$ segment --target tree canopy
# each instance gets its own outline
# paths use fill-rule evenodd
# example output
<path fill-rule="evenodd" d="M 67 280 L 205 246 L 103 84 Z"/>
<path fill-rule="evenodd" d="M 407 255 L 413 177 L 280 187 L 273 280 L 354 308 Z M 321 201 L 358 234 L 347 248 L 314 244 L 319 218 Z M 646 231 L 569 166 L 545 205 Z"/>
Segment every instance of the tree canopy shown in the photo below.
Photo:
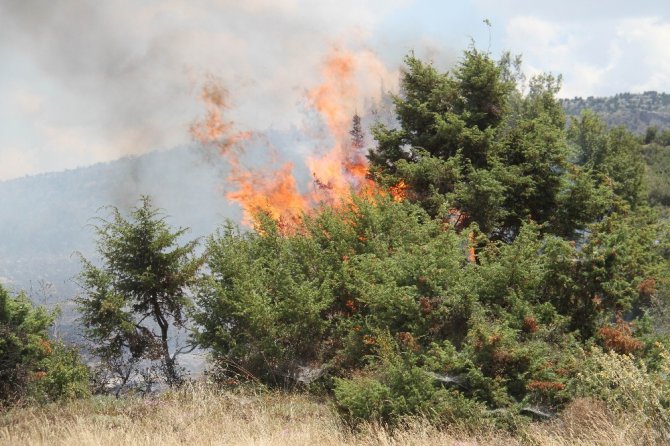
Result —
<path fill-rule="evenodd" d="M 117 208 L 111 207 L 111 220 L 101 219 L 96 231 L 98 236 L 97 245 L 102 266 L 96 266 L 93 261 L 82 258 L 83 270 L 79 280 L 84 292 L 78 301 L 83 326 L 87 336 L 93 343 L 95 352 L 109 371 L 125 385 L 137 372 L 140 361 L 159 362 L 162 376 L 169 385 L 177 385 L 181 380 L 176 358 L 184 349 L 171 346 L 171 330 L 184 328 L 186 323 L 185 311 L 190 305 L 189 289 L 195 282 L 197 273 L 204 260 L 195 254 L 197 240 L 182 243 L 180 239 L 188 229 L 183 228 L 172 230 L 159 210 L 153 207 L 148 197 L 143 197 L 138 207 L 132 209 L 127 220 Z"/>
<path fill-rule="evenodd" d="M 0 285 L 0 407 L 23 400 L 45 402 L 88 395 L 88 369 L 81 361 L 77 350 L 49 337 L 49 330 L 55 321 L 56 313 L 47 311 L 42 307 L 34 306 L 23 291 L 14 297 Z"/>
<path fill-rule="evenodd" d="M 526 87 L 518 73 L 519 60 L 506 55 L 496 62 L 487 54 L 472 48 L 464 52 L 463 59 L 452 72 L 440 73 L 431 65 L 411 56 L 406 59 L 407 67 L 401 79 L 401 93 L 394 98 L 398 120 L 398 127 L 379 126 L 373 131 L 378 144 L 369 154 L 374 178 L 389 187 L 403 180 L 410 188 L 410 199 L 419 202 L 432 216 L 444 218 L 456 212 L 463 216 L 464 226 L 474 223 L 491 238 L 511 241 L 517 236 L 524 222 L 533 221 L 542 225 L 547 232 L 570 237 L 612 209 L 615 197 L 623 197 L 632 207 L 639 201 L 641 170 L 639 148 L 631 134 L 620 128 L 609 133 L 589 115 L 573 122 L 571 135 L 565 133 L 565 118 L 556 94 L 560 87 L 560 79 L 546 74 L 532 78 Z M 594 152 L 584 141 L 595 135 L 585 135 L 587 126 L 603 139 L 596 142 L 599 153 Z"/>

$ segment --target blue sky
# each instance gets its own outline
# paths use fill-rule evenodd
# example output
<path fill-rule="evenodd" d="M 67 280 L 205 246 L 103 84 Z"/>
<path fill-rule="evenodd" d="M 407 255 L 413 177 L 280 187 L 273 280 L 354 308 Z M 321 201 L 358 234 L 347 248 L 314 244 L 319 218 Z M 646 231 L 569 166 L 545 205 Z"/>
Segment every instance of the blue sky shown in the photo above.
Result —
<path fill-rule="evenodd" d="M 505 50 L 522 54 L 526 73 L 550 72 L 564 75 L 562 96 L 610 95 L 625 91 L 670 90 L 670 4 L 666 1 L 583 1 L 542 2 L 526 0 L 495 1 L 363 0 L 117 0 L 109 3 L 90 0 L 0 0 L 0 97 L 0 180 L 70 168 L 189 143 L 188 126 L 202 111 L 197 89 L 208 77 L 215 76 L 231 91 L 231 118 L 243 129 L 300 127 L 306 91 L 320 82 L 320 65 L 334 46 L 356 51 L 367 59 L 377 58 L 385 65 L 361 85 L 361 96 L 379 90 L 382 79 L 386 88 L 392 88 L 404 55 L 411 50 L 445 69 L 452 65 L 472 39 L 480 49 L 489 49 L 496 56 Z M 493 23 L 490 29 L 482 22 L 486 18 Z"/>

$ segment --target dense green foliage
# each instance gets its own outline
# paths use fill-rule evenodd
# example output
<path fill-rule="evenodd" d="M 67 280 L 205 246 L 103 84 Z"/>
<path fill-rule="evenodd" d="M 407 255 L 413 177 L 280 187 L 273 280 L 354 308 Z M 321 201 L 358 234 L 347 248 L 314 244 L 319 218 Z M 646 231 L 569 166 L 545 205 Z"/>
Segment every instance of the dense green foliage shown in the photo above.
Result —
<path fill-rule="evenodd" d="M 409 198 L 420 203 L 432 216 L 444 218 L 457 212 L 462 227 L 475 222 L 489 238 L 510 241 L 518 234 L 524 222 L 533 221 L 543 225 L 548 232 L 569 237 L 602 212 L 607 204 L 598 198 L 603 195 L 596 184 L 569 161 L 573 153 L 564 131 L 565 121 L 560 105 L 554 96 L 559 88 L 559 80 L 547 75 L 532 79 L 525 95 L 518 89 L 511 59 L 506 57 L 496 64 L 488 55 L 472 49 L 465 52 L 464 61 L 451 73 L 440 73 L 432 66 L 412 57 L 407 58 L 408 67 L 402 79 L 402 94 L 395 99 L 399 123 L 398 128 L 377 127 L 374 132 L 378 145 L 370 154 L 373 176 L 382 184 L 391 186 L 402 181 L 410 186 Z"/>
<path fill-rule="evenodd" d="M 103 371 L 120 381 L 121 387 L 133 379 L 143 365 L 141 361 L 160 362 L 160 374 L 169 385 L 179 384 L 181 378 L 176 359 L 183 349 L 170 349 L 170 332 L 184 327 L 186 323 L 185 310 L 190 304 L 188 289 L 193 284 L 203 260 L 194 253 L 198 241 L 178 244 L 186 229 L 171 230 L 157 209 L 152 206 L 148 197 L 143 197 L 140 205 L 132 210 L 127 220 L 118 209 L 112 208 L 112 220 L 102 220 L 98 228 L 98 251 L 102 260 L 102 268 L 82 258 L 84 267 L 79 280 L 85 292 L 78 300 L 82 323 L 87 337 L 93 342 L 94 351 L 101 360 Z"/>
<path fill-rule="evenodd" d="M 370 152 L 371 176 L 385 187 L 403 186 L 406 200 L 398 202 L 384 196 L 357 199 L 337 209 L 325 207 L 308 216 L 288 233 L 262 214 L 255 232 L 242 232 L 229 225 L 208 240 L 209 271 L 197 295 L 197 342 L 212 350 L 220 377 L 232 383 L 243 377 L 281 386 L 304 385 L 333 392 L 347 420 L 375 419 L 390 422 L 418 412 L 440 422 L 468 419 L 484 423 L 510 423 L 518 413 L 540 416 L 560 408 L 577 394 L 580 368 L 592 346 L 635 357 L 656 371 L 660 365 L 654 358 L 657 342 L 668 340 L 654 330 L 649 308 L 667 305 L 667 230 L 647 204 L 643 183 L 644 163 L 640 140 L 622 128 L 608 129 L 595 115 L 586 113 L 567 124 L 556 95 L 560 81 L 548 75 L 533 78 L 525 94 L 517 83 L 516 64 L 508 55 L 498 62 L 472 48 L 452 73 L 443 73 L 413 57 L 408 57 L 400 95 L 394 98 L 399 126 L 375 128 L 377 147 Z"/>
<path fill-rule="evenodd" d="M 654 127 L 648 128 L 644 138 L 643 155 L 646 165 L 646 170 L 644 178 L 644 184 L 648 193 L 649 204 L 658 209 L 667 217 L 670 206 L 670 129 L 666 129 L 662 131 Z"/>
<path fill-rule="evenodd" d="M 634 210 L 638 204 L 645 202 L 642 185 L 645 166 L 640 143 L 637 137 L 622 127 L 607 128 L 604 122 L 594 113 L 586 110 L 580 117 L 571 119 L 568 135 L 571 142 L 576 148 L 577 163 L 589 172 L 596 182 L 605 186 L 604 192 L 613 192 L 615 197 L 623 200 Z"/>
<path fill-rule="evenodd" d="M 650 250 L 660 228 L 638 216 L 613 216 L 590 226 L 590 238 L 579 246 L 555 236 L 543 237 L 537 224 L 525 225 L 513 243 L 489 241 L 480 250 L 477 264 L 467 262 L 468 240 L 451 225 L 433 219 L 416 205 L 377 198 L 374 202 L 359 200 L 345 210 L 327 210 L 306 220 L 295 235 L 282 235 L 273 221 L 265 219 L 259 233 L 241 233 L 230 226 L 209 241 L 211 275 L 199 294 L 196 321 L 202 326 L 197 340 L 212 349 L 224 378 L 254 377 L 268 384 L 286 386 L 321 383 L 333 389 L 348 418 L 393 417 L 421 412 L 446 422 L 466 415 L 484 419 L 494 418 L 493 409 L 519 410 L 537 405 L 555 409 L 570 399 L 569 386 L 581 367 L 577 358 L 584 345 L 597 344 L 625 353 L 644 354 L 648 346 L 642 326 L 616 320 L 617 315 L 634 315 L 651 300 L 661 250 Z"/>
<path fill-rule="evenodd" d="M 4 288 L 0 287 L 0 406 L 23 400 L 45 402 L 88 395 L 88 369 L 81 361 L 77 351 L 49 338 L 48 331 L 54 322 L 55 314 L 48 312 L 40 307 L 34 307 L 23 292 L 13 297 Z"/>

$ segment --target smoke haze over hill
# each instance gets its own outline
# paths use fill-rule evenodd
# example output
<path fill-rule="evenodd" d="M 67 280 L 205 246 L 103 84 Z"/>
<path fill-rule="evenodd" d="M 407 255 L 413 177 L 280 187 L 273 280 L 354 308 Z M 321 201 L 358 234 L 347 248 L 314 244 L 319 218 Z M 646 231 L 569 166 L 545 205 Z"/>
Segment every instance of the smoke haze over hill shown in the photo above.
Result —
<path fill-rule="evenodd" d="M 498 54 L 506 49 L 523 54 L 527 74 L 548 71 L 564 74 L 563 96 L 609 95 L 621 91 L 662 90 L 670 75 L 664 52 L 670 31 L 667 5 L 659 1 L 639 2 L 633 8 L 625 2 L 583 4 L 571 1 L 553 5 L 521 1 L 502 4 L 481 0 L 457 3 L 422 0 L 310 2 L 298 0 L 244 2 L 199 0 L 87 2 L 83 1 L 7 0 L 0 3 L 0 55 L 6 63 L 0 75 L 0 93 L 6 99 L 0 106 L 0 180 L 28 174 L 61 170 L 188 143 L 188 126 L 202 111 L 198 99 L 200 88 L 209 75 L 219 78 L 232 94 L 229 118 L 246 130 L 284 129 L 303 125 L 308 91 L 320 83 L 321 67 L 333 47 L 376 56 L 386 68 L 386 73 L 363 87 L 351 110 L 361 106 L 366 97 L 394 88 L 403 56 L 412 51 L 444 68 L 452 65 L 471 38 L 479 48 Z M 482 22 L 490 18 L 491 28 Z"/>

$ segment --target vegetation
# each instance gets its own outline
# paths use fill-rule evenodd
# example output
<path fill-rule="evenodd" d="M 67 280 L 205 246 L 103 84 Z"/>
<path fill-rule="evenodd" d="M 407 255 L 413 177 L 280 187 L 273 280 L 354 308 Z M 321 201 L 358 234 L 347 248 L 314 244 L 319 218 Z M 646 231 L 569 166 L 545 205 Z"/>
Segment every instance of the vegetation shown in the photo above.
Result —
<path fill-rule="evenodd" d="M 224 392 L 208 387 L 188 387 L 175 392 L 170 392 L 151 398 L 130 397 L 122 399 L 99 397 L 69 402 L 65 404 L 15 409 L 0 415 L 0 443 L 17 446 L 64 446 L 76 444 L 95 444 L 103 446 L 124 445 L 132 446 L 200 444 L 252 445 L 267 444 L 282 446 L 286 445 L 361 446 L 385 445 L 392 446 L 466 445 L 517 446 L 527 444 L 546 446 L 574 445 L 579 446 L 654 445 L 654 432 L 651 427 L 613 413 L 604 405 L 589 399 L 578 399 L 558 418 L 547 423 L 524 426 L 520 434 L 515 437 L 496 429 L 471 430 L 461 424 L 439 429 L 420 418 L 408 420 L 400 427 L 391 431 L 375 423 L 362 425 L 359 430 L 353 431 L 342 425 L 335 411 L 320 399 L 300 393 L 266 392 Z"/>
<path fill-rule="evenodd" d="M 49 338 L 48 330 L 54 322 L 55 314 L 49 313 L 41 307 L 34 307 L 23 292 L 13 297 L 4 288 L 0 287 L 0 408 L 6 405 L 29 401 L 46 402 L 85 396 L 89 394 L 88 383 L 88 369 L 82 364 L 77 351 Z"/>
<path fill-rule="evenodd" d="M 659 217 L 669 195 L 666 170 L 648 167 L 667 156 L 666 133 L 653 128 L 637 136 L 622 127 L 608 127 L 596 113 L 585 111 L 567 121 L 559 99 L 560 79 L 545 75 L 531 79 L 526 90 L 520 86 L 519 61 L 505 55 L 498 61 L 471 47 L 454 71 L 443 73 L 410 55 L 398 95 L 393 98 L 398 123 L 373 128 L 376 145 L 369 153 L 370 177 L 379 186 L 378 193 L 354 195 L 333 206 L 325 204 L 292 223 L 278 222 L 259 208 L 253 231 L 245 231 L 228 222 L 206 241 L 206 258 L 196 255 L 197 241 L 182 243 L 184 229 L 172 230 L 146 196 L 126 219 L 116 207 L 97 227 L 100 266 L 86 259 L 79 279 L 84 291 L 78 302 L 86 334 L 101 365 L 103 383 L 115 382 L 118 392 L 150 365 L 145 381 L 151 385 L 156 369 L 173 389 L 158 401 L 112 403 L 99 398 L 86 403 L 105 416 L 121 414 L 128 433 L 146 428 L 167 441 L 184 441 L 153 426 L 154 402 L 175 418 L 175 407 L 187 406 L 233 425 L 234 417 L 266 417 L 229 407 L 233 393 L 215 394 L 210 389 L 187 392 L 175 358 L 185 349 L 171 342 L 175 332 L 193 326 L 190 341 L 211 353 L 210 379 L 227 388 L 246 388 L 305 391 L 331 401 L 342 425 L 322 405 L 306 418 L 332 433 L 337 444 L 364 444 L 376 437 L 394 445 L 416 436 L 416 444 L 468 434 L 507 444 L 515 441 L 538 444 L 643 442 L 650 445 L 670 442 L 670 331 L 667 327 L 670 251 L 667 221 Z M 203 441 L 211 434 L 195 417 L 184 425 L 192 441 Z M 359 148 L 365 141 L 359 116 L 353 117 L 352 144 Z M 47 314 L 34 309 L 35 331 L 42 334 L 51 321 Z M 129 421 L 136 410 L 146 415 L 146 425 Z M 143 443 L 140 439 L 122 436 L 115 441 Z M 83 427 L 76 435 L 97 435 Z M 27 386 L 17 378 L 17 389 Z"/>
<path fill-rule="evenodd" d="M 93 352 L 101 359 L 102 384 L 107 385 L 113 378 L 120 389 L 134 380 L 146 361 L 161 363 L 158 369 L 168 386 L 178 385 L 182 379 L 176 357 L 185 350 L 183 346 L 171 350 L 169 331 L 184 328 L 186 324 L 185 310 L 190 304 L 188 292 L 204 260 L 194 254 L 198 241 L 193 241 L 180 245 L 179 239 L 187 229 L 172 231 L 147 197 L 143 197 L 140 205 L 131 211 L 129 220 L 125 219 L 117 208 L 112 208 L 112 220 L 102 220 L 98 228 L 98 250 L 104 266 L 98 267 L 82 257 L 83 269 L 79 280 L 85 293 L 77 300 L 86 336 L 93 344 Z M 152 374 L 143 376 L 145 383 L 150 386 L 153 379 Z"/>
<path fill-rule="evenodd" d="M 74 343 L 80 340 L 80 328 L 77 322 L 78 312 L 70 298 L 81 291 L 73 279 L 81 271 L 81 264 L 72 253 L 76 251 L 91 259 L 96 258 L 95 241 L 87 225 L 105 203 L 126 210 L 135 205 L 140 194 L 150 195 L 155 205 L 169 209 L 171 225 L 190 227 L 192 238 L 205 236 L 212 233 L 226 216 L 239 221 L 241 212 L 235 209 L 222 199 L 217 187 L 220 177 L 220 165 L 202 162 L 202 155 L 191 148 L 182 147 L 173 150 L 159 151 L 135 157 L 125 157 L 111 162 L 59 172 L 31 176 L 8 181 L 0 181 L 0 208 L 11 212 L 3 212 L 0 226 L 0 282 L 10 284 L 15 289 L 24 289 L 32 300 L 51 309 L 58 305 L 60 309 L 58 324 L 59 335 L 65 342 Z M 43 280 L 49 284 L 49 292 L 43 293 L 39 283 Z"/>
<path fill-rule="evenodd" d="M 342 416 L 352 424 L 375 419 L 392 425 L 418 413 L 441 425 L 467 420 L 472 424 L 517 429 L 524 416 L 547 418 L 581 395 L 576 389 L 583 363 L 592 356 L 592 346 L 634 357 L 646 365 L 643 373 L 660 373 L 658 361 L 651 361 L 658 338 L 648 313 L 653 304 L 666 305 L 667 256 L 665 227 L 648 207 L 642 186 L 644 167 L 639 140 L 622 128 L 609 129 L 592 113 L 573 119 L 568 129 L 559 103 L 555 98 L 559 81 L 549 76 L 534 78 L 526 95 L 517 88 L 513 61 L 508 56 L 497 62 L 472 48 L 452 73 L 443 73 L 409 56 L 400 94 L 395 100 L 399 126 L 375 128 L 377 147 L 370 152 L 372 178 L 390 188 L 403 186 L 404 200 L 358 197 L 336 209 L 326 208 L 305 217 L 289 235 L 270 219 L 261 215 L 255 232 L 241 232 L 230 225 L 208 240 L 209 269 L 196 300 L 197 342 L 212 351 L 221 381 L 232 383 L 251 377 L 271 386 L 289 388 L 300 386 L 333 392 Z"/>
<path fill-rule="evenodd" d="M 670 124 L 670 94 L 656 91 L 647 91 L 641 94 L 623 93 L 610 97 L 592 97 L 585 98 L 577 97 L 570 99 L 562 99 L 560 102 L 566 113 L 570 116 L 579 116 L 584 110 L 590 110 L 596 113 L 608 126 L 625 126 L 629 131 L 641 134 L 645 132 L 648 127 L 655 126 L 666 129 Z"/>
<path fill-rule="evenodd" d="M 579 246 L 554 236 L 542 237 L 538 225 L 527 225 L 511 244 L 490 242 L 478 252 L 478 263 L 468 263 L 468 237 L 430 217 L 415 204 L 380 198 L 373 202 L 358 200 L 345 210 L 329 211 L 307 218 L 298 233 L 283 236 L 269 219 L 258 233 L 240 233 L 230 227 L 209 242 L 211 275 L 198 296 L 198 341 L 213 352 L 222 380 L 229 382 L 249 377 L 288 388 L 298 385 L 332 388 L 346 418 L 394 420 L 404 415 L 420 413 L 445 423 L 464 418 L 494 422 L 501 414 L 518 413 L 537 407 L 556 411 L 574 396 L 570 388 L 582 365 L 583 347 L 594 343 L 627 354 L 645 355 L 654 337 L 646 341 L 642 318 L 636 323 L 615 320 L 618 315 L 632 316 L 657 291 L 649 289 L 659 257 L 642 248 L 652 246 L 656 229 L 639 217 L 612 217 L 591 227 L 591 239 Z M 639 234 L 632 226 L 646 229 Z"/>
<path fill-rule="evenodd" d="M 644 137 L 643 156 L 645 160 L 646 173 L 644 179 L 645 187 L 648 192 L 649 203 L 658 210 L 667 218 L 670 207 L 670 129 L 666 129 L 662 131 L 655 127 L 649 127 Z"/>

